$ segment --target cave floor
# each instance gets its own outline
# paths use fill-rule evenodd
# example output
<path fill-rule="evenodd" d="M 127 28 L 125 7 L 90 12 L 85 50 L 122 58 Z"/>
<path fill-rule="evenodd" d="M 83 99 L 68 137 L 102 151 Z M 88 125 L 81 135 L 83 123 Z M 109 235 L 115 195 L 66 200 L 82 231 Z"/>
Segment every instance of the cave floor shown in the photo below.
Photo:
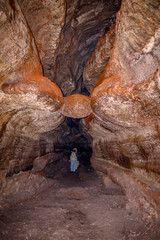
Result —
<path fill-rule="evenodd" d="M 92 171 L 88 172 L 81 168 L 77 173 L 66 172 L 65 174 L 58 174 L 53 180 L 53 185 L 43 192 L 32 199 L 0 209 L 0 240 L 20 240 L 24 239 L 41 240 L 88 240 L 86 239 L 101 240 L 151 240 L 151 239 L 146 230 L 143 223 L 140 218 L 135 209 L 130 208 L 125 196 L 119 187 L 114 188 L 113 186 L 106 188 L 102 180 L 102 176 Z"/>

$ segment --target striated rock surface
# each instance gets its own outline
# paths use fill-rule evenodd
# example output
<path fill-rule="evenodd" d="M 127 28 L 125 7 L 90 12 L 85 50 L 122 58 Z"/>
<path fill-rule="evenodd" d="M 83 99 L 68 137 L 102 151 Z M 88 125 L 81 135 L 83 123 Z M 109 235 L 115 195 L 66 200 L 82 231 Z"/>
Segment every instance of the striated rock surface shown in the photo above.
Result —
<path fill-rule="evenodd" d="M 145 81 L 149 78 L 153 76 L 157 69 L 159 64 L 159 25 L 160 21 L 159 12 L 159 1 L 153 0 L 144 1 L 138 0 L 132 1 L 122 1 L 121 10 L 117 13 L 116 35 L 113 53 L 110 62 L 105 71 L 102 78 L 103 79 L 116 74 L 124 72 L 128 76 L 122 81 L 127 85 L 130 83 L 136 84 Z M 128 12 L 128 8 L 132 8 L 132 11 Z"/>
<path fill-rule="evenodd" d="M 56 51 L 59 43 L 61 31 L 64 25 L 65 20 L 65 16 L 66 6 L 65 0 L 45 0 L 41 1 L 37 0 L 18 0 L 19 3 L 25 17 L 34 37 L 42 65 L 43 66 L 44 76 L 48 77 L 49 79 L 54 80 L 55 70 L 55 65 Z"/>
<path fill-rule="evenodd" d="M 63 104 L 63 96 L 61 91 L 56 84 L 51 82 L 48 78 L 43 77 L 42 73 L 42 69 L 34 41 L 34 40 L 19 6 L 16 1 L 12 0 L 13 1 L 1 1 L 0 6 L 2 18 L 0 20 L 1 21 L 0 36 L 1 51 L 0 56 L 0 100 L 1 104 L 0 109 L 0 169 L 7 169 L 7 174 L 9 174 L 31 166 L 34 158 L 40 153 L 39 146 L 39 134 L 45 132 L 49 131 L 57 127 L 64 119 L 60 111 Z"/>
<path fill-rule="evenodd" d="M 66 147 L 62 139 L 65 134 L 56 129 L 63 122 L 65 118 L 62 114 L 71 117 L 79 118 L 88 116 L 91 111 L 89 98 L 80 95 L 74 98 L 75 104 L 68 105 L 69 100 L 65 99 L 65 106 L 61 109 L 63 105 L 63 97 L 59 88 L 46 77 L 49 77 L 53 82 L 54 78 L 58 84 L 67 95 L 76 89 L 79 93 L 84 91 L 86 96 L 87 92 L 82 83 L 82 72 L 86 61 L 94 48 L 99 37 L 105 33 L 112 25 L 115 21 L 115 14 L 120 5 L 120 1 L 109 1 L 107 6 L 104 1 L 99 2 L 90 0 L 86 1 L 63 1 L 65 0 L 51 1 L 14 0 L 10 1 L 1 1 L 2 13 L 8 17 L 2 17 L 2 32 L 4 33 L 2 41 L 2 62 L 0 101 L 3 103 L 1 107 L 1 142 L 0 147 L 1 169 L 7 169 L 7 176 L 12 174 L 21 170 L 31 169 L 35 158 L 40 158 L 50 153 L 55 151 L 55 145 Z M 78 132 L 79 127 L 73 128 L 68 126 L 64 129 L 72 135 L 67 137 L 66 145 L 72 145 L 65 151 L 70 151 L 75 138 L 81 147 L 85 141 L 85 151 L 88 159 L 91 154 L 91 147 L 88 155 L 87 151 L 88 145 L 86 136 Z M 74 86 L 70 88 L 70 82 L 65 80 L 68 75 L 68 70 L 71 75 L 71 80 Z M 45 76 L 41 76 L 43 71 Z M 6 45 L 7 40 L 9 44 Z"/>
<path fill-rule="evenodd" d="M 85 87 L 83 83 L 83 79 L 82 75 L 84 67 L 88 59 L 95 47 L 98 39 L 100 37 L 115 23 L 116 12 L 120 6 L 120 1 L 110 1 L 112 0 L 106 2 L 102 0 L 98 1 L 92 0 L 83 1 L 83 0 L 77 1 L 79 0 L 70 1 L 72 0 L 67 0 L 66 22 L 62 32 L 59 45 L 57 51 L 56 64 L 55 81 L 61 89 L 65 96 L 75 93 L 80 93 L 85 91 Z"/>
<path fill-rule="evenodd" d="M 1 31 L 0 38 L 1 50 L 0 55 L 1 53 L 0 64 L 0 82 L 4 81 L 12 82 L 21 77 L 16 75 L 15 71 L 24 76 L 27 71 L 27 74 L 34 72 L 38 74 L 42 74 L 42 68 L 39 60 L 38 55 L 32 35 L 28 27 L 27 26 L 26 21 L 21 11 L 19 6 L 15 0 L 10 1 L 6 1 L 2 0 L 0 4 L 0 10 L 1 14 L 0 23 L 0 33 Z"/>
<path fill-rule="evenodd" d="M 117 15 L 116 39 L 115 40 L 112 56 L 106 69 L 99 80 L 100 85 L 95 89 L 92 95 L 93 108 L 97 108 L 101 115 L 109 117 L 123 124 L 133 125 L 139 122 L 146 123 L 154 119 L 158 121 L 157 117 L 159 114 L 159 63 L 160 59 L 159 30 L 159 26 L 160 20 L 159 16 L 158 1 L 148 1 L 144 3 L 141 1 L 123 1 L 121 9 Z M 133 11 L 128 14 L 126 10 L 133 6 Z M 101 106 L 99 106 L 98 102 L 102 102 Z M 98 100 L 96 104 L 95 102 L 98 97 Z M 99 109 L 104 106 L 103 110 Z M 107 106 L 105 110 L 105 104 Z M 101 113 L 104 111 L 105 114 Z"/>
<path fill-rule="evenodd" d="M 109 176 L 110 180 L 107 179 L 107 185 L 109 181 L 109 184 L 108 188 L 112 187 L 114 183 L 110 183 L 111 179 L 115 184 L 117 184 L 122 187 L 123 190 L 128 199 L 128 202 L 126 208 L 130 209 L 132 208 L 137 209 L 141 218 L 142 218 L 146 226 L 149 230 L 150 231 L 154 229 L 156 232 L 156 228 L 157 222 L 159 226 L 160 218 L 160 213 L 159 209 L 160 205 L 160 189 L 159 187 L 160 185 L 153 181 L 149 181 L 145 179 L 146 178 L 136 174 L 131 171 L 124 168 L 121 168 L 112 164 L 108 162 L 106 163 L 103 158 L 100 158 L 95 161 L 94 159 L 93 166 L 98 169 L 102 169 L 103 167 L 103 172 Z M 106 185 L 105 181 L 104 184 Z"/>
<path fill-rule="evenodd" d="M 103 36 L 99 39 L 95 49 L 87 62 L 84 69 L 83 75 L 83 79 L 85 86 L 90 93 L 92 92 L 92 91 L 95 87 L 100 76 L 105 69 L 110 57 L 111 53 L 111 49 L 112 49 L 115 37 L 115 25 L 113 25 L 113 27 Z"/>
<path fill-rule="evenodd" d="M 130 6 L 131 2 L 123 0 L 120 12 L 118 14 L 116 36 L 116 40 L 114 45 L 113 54 L 105 71 L 99 81 L 100 84 L 94 90 L 91 96 L 91 104 L 93 112 L 98 116 L 108 134 L 106 141 L 112 149 L 110 152 L 114 153 L 113 144 L 115 144 L 114 149 L 121 148 L 119 155 L 123 154 L 128 160 L 130 166 L 134 167 L 138 166 L 145 169 L 147 163 L 147 169 L 155 172 L 159 172 L 158 167 L 155 171 L 155 161 L 159 167 L 159 159 L 158 161 L 159 151 L 157 148 L 160 140 L 159 135 L 159 98 L 159 64 L 160 60 L 159 43 L 160 40 L 158 35 L 160 19 L 158 13 L 158 8 L 156 12 L 157 1 L 153 1 L 152 6 L 149 1 L 143 5 L 141 1 L 132 1 L 133 9 L 134 11 L 127 15 L 126 13 Z M 138 38 L 134 38 L 134 32 L 136 35 L 140 31 L 142 16 L 144 14 L 143 21 L 145 23 L 144 34 L 139 33 Z M 150 46 L 152 42 L 152 47 L 146 52 L 146 48 Z M 150 31 L 145 30 L 147 25 Z M 150 8 L 150 12 L 146 10 Z M 152 25 L 151 30 L 149 27 Z"/>
<path fill-rule="evenodd" d="M 149 182 L 142 178 L 137 175 L 133 174 L 130 172 L 124 171 L 120 169 L 115 169 L 109 166 L 107 171 L 110 177 L 117 183 L 121 185 L 129 201 L 129 206 L 127 207 L 135 207 L 140 213 L 142 218 L 146 224 L 146 226 L 150 229 L 154 229 L 155 227 L 155 222 L 159 222 L 160 220 L 160 213 L 159 209 L 160 203 L 160 190 L 159 185 L 158 185 L 153 182 Z M 129 182 L 129 186 L 128 188 L 128 184 Z"/>
<path fill-rule="evenodd" d="M 91 106 L 94 116 L 90 116 L 87 120 L 87 124 L 89 131 L 93 138 L 93 151 L 92 164 L 103 159 L 104 163 L 100 168 L 104 170 L 105 161 L 114 165 L 126 168 L 137 174 L 136 177 L 145 178 L 150 181 L 157 183 L 159 189 L 160 177 L 160 163 L 159 159 L 160 153 L 160 118 L 159 120 L 160 110 L 159 72 L 160 60 L 160 26 L 159 1 L 123 0 L 120 10 L 117 15 L 115 41 L 110 60 L 105 70 L 102 74 L 98 81 L 98 85 L 93 91 L 91 95 Z M 130 185 L 125 184 L 127 191 L 130 195 L 129 199 L 132 199 L 131 191 L 129 191 Z M 149 200 L 150 204 L 150 214 L 152 211 L 152 195 Z M 157 196 L 157 207 L 159 207 L 158 194 Z M 137 189 L 133 187 L 133 193 Z M 140 199 L 143 195 L 141 190 Z M 151 183 L 151 188 L 154 186 Z"/>

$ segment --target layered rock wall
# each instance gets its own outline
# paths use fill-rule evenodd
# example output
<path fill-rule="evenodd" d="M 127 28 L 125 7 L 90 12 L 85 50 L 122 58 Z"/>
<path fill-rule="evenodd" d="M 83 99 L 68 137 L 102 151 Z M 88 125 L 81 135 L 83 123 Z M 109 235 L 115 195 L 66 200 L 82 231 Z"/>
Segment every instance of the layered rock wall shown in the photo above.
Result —
<path fill-rule="evenodd" d="M 7 174 L 10 174 L 20 170 L 31 166 L 34 158 L 40 153 L 39 144 L 39 134 L 49 131 L 57 127 L 64 119 L 59 110 L 63 104 L 63 96 L 60 90 L 56 84 L 51 82 L 48 78 L 43 77 L 42 72 L 42 68 L 32 34 L 28 26 L 20 8 L 16 1 L 12 0 L 13 1 L 1 1 L 0 6 L 1 14 L 2 18 L 0 19 L 1 23 L 0 34 L 1 51 L 0 74 L 1 78 L 0 83 L 0 100 L 1 104 L 0 111 L 0 117 L 1 121 L 0 128 L 0 169 L 7 169 Z"/>
<path fill-rule="evenodd" d="M 149 188 L 155 187 L 159 188 L 160 179 L 159 176 L 160 163 L 159 159 L 160 153 L 160 118 L 159 100 L 160 98 L 159 78 L 160 54 L 160 28 L 159 1 L 123 0 L 120 11 L 117 14 L 115 40 L 114 45 L 108 65 L 100 77 L 96 86 L 91 95 L 91 107 L 94 115 L 89 117 L 86 122 L 90 133 L 93 138 L 93 148 L 92 165 L 103 171 L 108 165 L 108 169 L 112 166 L 117 166 L 112 177 L 116 182 L 121 168 L 126 169 L 126 176 L 131 176 L 136 173 L 138 177 L 134 176 L 130 182 L 132 185 L 139 177 L 144 184 L 139 187 L 146 186 L 146 182 L 150 181 Z M 159 204 L 159 191 L 149 199 L 150 208 L 147 203 L 143 203 L 146 212 L 151 214 L 153 219 L 157 217 L 157 211 Z M 123 187 L 130 199 L 141 205 L 140 197 L 135 196 L 138 190 L 138 184 L 136 190 L 130 191 L 130 185 L 124 183 L 125 175 L 122 174 L 124 178 L 123 181 L 118 180 Z M 152 209 L 154 204 L 154 214 L 152 215 Z M 148 189 L 144 198 L 147 199 Z M 112 172 L 108 170 L 109 175 Z"/>
<path fill-rule="evenodd" d="M 110 58 L 111 52 L 115 38 L 115 26 L 114 24 L 110 30 L 106 32 L 106 34 L 99 39 L 95 49 L 90 57 L 87 62 L 84 69 L 83 75 L 83 79 L 85 86 L 90 93 L 92 92 L 96 85 L 98 80 L 105 69 L 108 62 Z"/>
<path fill-rule="evenodd" d="M 47 0 L 40 1 L 38 0 L 35 1 L 31 0 L 18 0 L 20 6 L 31 30 L 37 47 L 41 62 L 43 67 L 44 75 L 53 81 L 55 76 L 55 67 L 56 51 L 59 44 L 61 31 L 64 25 L 65 21 L 66 4 L 65 0 L 51 0 L 53 1 Z"/>
<path fill-rule="evenodd" d="M 160 125 L 159 118 L 160 113 L 159 104 L 159 62 L 160 64 L 159 25 L 160 21 L 157 1 L 148 1 L 143 3 L 142 1 L 126 1 L 124 0 L 117 17 L 116 32 L 116 37 L 112 54 L 108 65 L 99 80 L 99 84 L 94 90 L 91 96 L 91 104 L 93 112 L 104 128 L 107 134 L 105 141 L 103 138 L 103 145 L 106 141 L 106 159 L 110 159 L 122 165 L 127 161 L 128 168 L 135 169 L 146 169 L 152 172 L 159 173 L 159 158 L 160 150 L 158 147 L 160 142 L 159 129 Z M 132 10 L 128 15 L 128 10 L 132 5 Z"/>
<path fill-rule="evenodd" d="M 52 82 L 55 77 L 55 63 L 57 55 L 56 52 L 61 39 L 60 35 L 64 24 L 67 18 L 66 11 L 66 2 L 61 0 L 57 1 L 23 1 L 9 0 L 7 1 L 1 1 L 0 6 L 1 13 L 0 26 L 1 35 L 0 40 L 1 48 L 0 65 L 1 63 L 0 76 L 0 103 L 1 101 L 0 114 L 1 121 L 0 128 L 0 169 L 6 170 L 8 175 L 12 175 L 15 172 L 32 168 L 34 159 L 55 151 L 55 148 L 62 133 L 54 131 L 64 120 L 64 116 L 68 116 L 77 118 L 89 115 L 91 111 L 89 97 L 78 95 L 78 98 L 73 95 L 64 101 L 62 93 L 58 86 Z M 75 10 L 69 1 L 67 7 L 69 12 L 72 8 L 73 15 Z M 64 69 L 67 63 L 65 59 Z M 59 79 L 59 83 L 64 80 Z M 63 60 L 60 65 L 63 66 Z M 83 11 L 79 16 L 84 13 Z M 69 85 L 66 87 L 69 89 Z"/>

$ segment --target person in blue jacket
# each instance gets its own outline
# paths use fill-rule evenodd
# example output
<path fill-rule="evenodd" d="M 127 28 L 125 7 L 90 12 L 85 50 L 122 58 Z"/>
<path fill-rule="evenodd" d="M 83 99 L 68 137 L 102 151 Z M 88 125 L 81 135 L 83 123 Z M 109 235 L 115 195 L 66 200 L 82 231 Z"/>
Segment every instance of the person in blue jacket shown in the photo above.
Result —
<path fill-rule="evenodd" d="M 78 159 L 77 148 L 73 148 L 72 152 L 71 150 L 70 160 L 71 164 L 70 163 L 70 168 L 71 172 L 75 172 L 78 167 L 79 163 Z"/>

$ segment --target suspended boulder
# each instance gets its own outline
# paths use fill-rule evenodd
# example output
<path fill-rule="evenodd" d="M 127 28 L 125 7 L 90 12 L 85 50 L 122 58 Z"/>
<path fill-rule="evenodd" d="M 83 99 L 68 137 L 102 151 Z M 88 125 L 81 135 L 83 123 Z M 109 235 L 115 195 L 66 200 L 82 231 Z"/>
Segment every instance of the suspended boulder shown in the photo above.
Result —
<path fill-rule="evenodd" d="M 91 112 L 90 101 L 89 97 L 83 95 L 77 94 L 75 94 L 68 97 L 64 98 L 64 104 L 62 108 L 62 112 L 65 116 L 75 118 L 83 118 L 88 116 Z"/>

